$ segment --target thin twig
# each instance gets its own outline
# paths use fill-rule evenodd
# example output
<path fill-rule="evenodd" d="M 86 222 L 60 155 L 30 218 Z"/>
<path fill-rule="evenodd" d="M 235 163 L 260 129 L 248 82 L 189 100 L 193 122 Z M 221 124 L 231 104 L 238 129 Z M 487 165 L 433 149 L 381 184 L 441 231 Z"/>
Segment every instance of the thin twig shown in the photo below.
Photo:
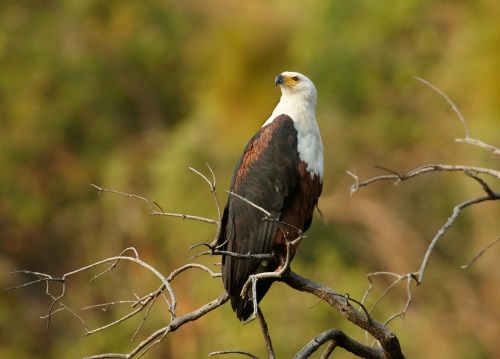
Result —
<path fill-rule="evenodd" d="M 224 293 L 214 300 L 191 312 L 178 317 L 171 321 L 168 326 L 166 326 L 156 331 L 143 341 L 130 352 L 126 354 L 114 353 L 108 353 L 95 355 L 84 358 L 87 359 L 121 358 L 131 358 L 137 355 L 142 356 L 153 346 L 162 341 L 168 333 L 173 332 L 188 322 L 196 320 L 209 312 L 217 308 L 228 301 L 230 298 L 228 294 L 224 292 Z"/>
<path fill-rule="evenodd" d="M 104 192 L 108 192 L 125 196 L 141 200 L 147 203 L 151 210 L 151 215 L 156 216 L 165 216 L 193 220 L 199 221 L 215 225 L 218 225 L 219 221 L 199 216 L 190 215 L 178 213 L 174 213 L 164 212 L 159 205 L 155 202 L 153 202 L 144 197 L 115 190 L 108 189 L 100 187 L 94 184 L 90 185 L 94 187 L 99 190 L 99 194 Z M 161 210 L 159 211 L 156 210 L 155 206 Z"/>
<path fill-rule="evenodd" d="M 240 195 L 231 191 L 226 191 L 227 193 L 240 199 L 249 204 L 253 207 L 259 210 L 264 213 L 267 217 L 272 219 L 273 218 L 272 214 L 263 208 L 259 206 L 251 201 Z"/>
<path fill-rule="evenodd" d="M 500 156 L 500 149 L 491 145 L 479 140 L 471 138 L 458 138 L 454 141 L 457 142 L 462 143 L 466 143 L 474 145 L 489 151 L 493 153 L 495 155 Z"/>
<path fill-rule="evenodd" d="M 201 242 L 203 243 L 198 243 L 188 248 L 191 250 L 198 247 L 203 246 L 210 248 L 208 251 L 197 254 L 189 258 L 189 260 L 202 256 L 207 255 L 213 256 L 214 255 L 218 255 L 229 256 L 240 259 L 249 259 L 264 260 L 268 260 L 273 258 L 273 254 L 256 254 L 249 252 L 245 254 L 232 252 L 221 250 L 215 249 L 211 243 Z"/>
<path fill-rule="evenodd" d="M 499 149 L 484 142 L 476 139 L 471 138 L 469 129 L 466 121 L 460 110 L 458 108 L 450 98 L 438 88 L 429 82 L 419 77 L 414 77 L 419 81 L 425 84 L 430 87 L 442 96 L 450 105 L 459 118 L 464 128 L 466 136 L 465 138 L 459 138 L 455 139 L 455 142 L 461 142 L 471 144 L 487 150 L 500 157 L 500 149 Z"/>
<path fill-rule="evenodd" d="M 212 175 L 212 182 L 204 175 L 195 169 L 189 166 L 189 169 L 200 176 L 209 184 L 211 193 L 213 195 L 216 206 L 218 217 L 218 221 L 216 221 L 217 229 L 212 242 L 212 246 L 215 247 L 220 233 L 221 227 L 221 222 L 222 218 L 221 209 L 216 190 L 216 179 L 215 174 L 211 166 L 207 162 L 206 164 Z"/>
<path fill-rule="evenodd" d="M 115 190 L 103 188 L 94 184 L 90 184 L 98 190 L 98 194 L 100 194 L 106 192 L 117 194 L 131 198 L 133 198 L 138 199 L 147 203 L 153 213 L 157 212 L 155 208 L 155 206 L 156 206 L 161 209 L 155 202 L 151 202 L 151 201 L 144 197 Z"/>
<path fill-rule="evenodd" d="M 484 191 L 485 191 L 487 195 L 491 197 L 495 197 L 495 193 L 483 179 L 479 177 L 474 173 L 469 172 L 465 172 L 465 176 L 466 175 L 472 178 L 478 182 L 481 186 Z"/>
<path fill-rule="evenodd" d="M 379 296 L 375 301 L 369 311 L 371 313 L 377 305 L 378 305 L 391 289 L 401 282 L 403 279 L 407 279 L 407 299 L 406 303 L 404 307 L 400 312 L 396 313 L 388 318 L 383 324 L 386 325 L 394 319 L 398 317 L 404 318 L 409 308 L 412 301 L 411 282 L 416 279 L 413 275 L 413 273 L 401 274 L 390 272 L 374 272 L 367 275 L 369 286 L 365 293 L 361 302 L 364 303 L 367 299 L 369 294 L 374 287 L 372 277 L 379 276 L 391 276 L 395 277 L 394 281 L 386 287 L 386 289 Z"/>
<path fill-rule="evenodd" d="M 254 359 L 259 359 L 258 357 L 249 352 L 240 350 L 227 350 L 223 351 L 210 352 L 208 356 L 212 356 L 230 354 L 239 354 L 247 356 Z"/>
<path fill-rule="evenodd" d="M 461 269 L 467 269 L 479 258 L 491 247 L 500 240 L 500 237 L 497 238 L 491 242 L 485 247 L 473 258 L 466 264 L 461 266 Z"/>
<path fill-rule="evenodd" d="M 167 279 L 170 282 L 179 274 L 189 269 L 194 268 L 200 269 L 206 272 L 213 278 L 220 277 L 221 275 L 220 273 L 216 273 L 211 270 L 207 267 L 203 265 L 196 263 L 190 263 L 178 268 L 171 273 Z"/>
<path fill-rule="evenodd" d="M 268 359 L 274 359 L 275 357 L 274 351 L 271 338 L 265 318 L 260 308 L 258 306 L 258 317 L 261 329 L 263 335 L 266 348 L 268 355 Z"/>
<path fill-rule="evenodd" d="M 466 137 L 466 138 L 470 138 L 470 134 L 467 123 L 464 117 L 460 111 L 450 98 L 447 95 L 434 85 L 427 81 L 419 77 L 415 76 L 414 78 L 428 86 L 441 95 L 448 103 L 459 118 L 465 131 Z"/>
<path fill-rule="evenodd" d="M 335 340 L 331 339 L 328 343 L 327 347 L 323 353 L 320 359 L 326 359 L 330 357 L 334 350 L 337 346 L 337 342 L 336 344 Z"/>
<path fill-rule="evenodd" d="M 363 303 L 353 298 L 352 299 L 348 293 L 345 293 L 347 294 L 342 295 L 346 300 L 349 305 L 350 305 L 349 301 L 353 301 L 354 303 L 358 304 L 363 311 L 368 321 L 371 322 L 372 320 L 370 313 L 364 305 Z"/>
<path fill-rule="evenodd" d="M 110 271 L 116 267 L 120 260 L 121 259 L 118 259 L 110 265 L 107 269 L 100 273 L 94 276 L 90 281 L 91 282 L 99 278 Z M 134 257 L 138 259 L 139 257 L 137 250 L 133 247 L 129 247 L 122 251 L 118 256 L 118 258 L 119 258 L 125 254 L 126 252 L 131 251 L 133 252 L 135 256 Z"/>

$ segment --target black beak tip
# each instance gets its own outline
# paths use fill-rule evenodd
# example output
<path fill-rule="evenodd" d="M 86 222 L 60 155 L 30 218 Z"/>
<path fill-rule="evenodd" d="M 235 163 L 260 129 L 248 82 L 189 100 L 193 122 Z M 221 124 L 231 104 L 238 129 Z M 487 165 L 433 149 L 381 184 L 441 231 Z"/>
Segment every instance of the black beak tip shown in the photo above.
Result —
<path fill-rule="evenodd" d="M 284 78 L 281 74 L 279 75 L 275 78 L 275 86 L 277 86 L 284 83 Z"/>

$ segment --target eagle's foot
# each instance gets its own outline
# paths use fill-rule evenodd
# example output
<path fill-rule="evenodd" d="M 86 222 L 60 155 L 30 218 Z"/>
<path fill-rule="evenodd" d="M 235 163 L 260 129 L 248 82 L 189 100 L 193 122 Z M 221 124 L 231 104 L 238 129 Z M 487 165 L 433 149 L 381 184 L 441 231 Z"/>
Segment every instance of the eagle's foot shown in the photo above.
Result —
<path fill-rule="evenodd" d="M 258 310 L 257 291 L 257 286 L 258 276 L 256 275 L 251 275 L 250 274 L 249 279 L 251 282 L 252 287 L 251 294 L 251 298 L 247 298 L 252 301 L 253 311 L 253 312 L 249 319 L 248 319 L 243 323 L 245 324 L 249 323 L 256 319 L 258 314 Z"/>

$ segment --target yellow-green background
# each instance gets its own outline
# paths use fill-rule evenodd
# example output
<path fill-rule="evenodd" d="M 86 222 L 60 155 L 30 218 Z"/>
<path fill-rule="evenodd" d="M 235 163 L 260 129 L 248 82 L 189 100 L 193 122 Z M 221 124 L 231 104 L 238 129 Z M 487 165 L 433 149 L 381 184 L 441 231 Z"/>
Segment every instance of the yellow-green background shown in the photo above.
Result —
<path fill-rule="evenodd" d="M 473 136 L 499 147 L 500 117 L 500 3 L 496 0 L 457 1 L 433 0 L 377 1 L 372 0 L 263 1 L 3 0 L 0 5 L 0 286 L 5 288 L 31 279 L 21 275 L 9 276 L 8 272 L 23 268 L 58 275 L 118 253 L 130 246 L 136 247 L 142 258 L 166 275 L 193 256 L 188 246 L 213 239 L 215 226 L 150 215 L 146 203 L 111 194 L 97 195 L 91 183 L 140 195 L 160 203 L 162 210 L 218 218 L 207 183 L 188 170 L 189 165 L 209 175 L 205 162 L 215 168 L 220 202 L 224 203 L 233 167 L 248 139 L 268 117 L 280 97 L 273 78 L 285 69 L 303 72 L 315 82 L 319 95 L 317 115 L 325 147 L 324 191 L 320 203 L 326 221 L 316 218 L 293 264 L 293 270 L 360 300 L 368 286 L 365 274 L 377 271 L 409 272 L 417 270 L 430 240 L 450 215 L 454 204 L 483 194 L 478 184 L 460 173 L 434 173 L 397 185 L 377 183 L 350 197 L 348 187 L 353 182 L 345 170 L 356 172 L 362 179 L 384 173 L 373 166 L 378 165 L 402 172 L 427 163 L 476 165 L 499 169 L 499 159 L 485 151 L 453 140 L 465 134 L 455 114 L 439 95 L 412 78 L 419 75 L 437 85 L 453 99 L 467 119 Z M 487 203 L 468 208 L 435 248 L 423 284 L 413 289 L 413 301 L 405 319 L 391 322 L 408 358 L 494 358 L 500 351 L 500 267 L 498 244 L 466 271 L 459 268 L 499 234 L 500 203 Z M 134 341 L 130 341 L 141 317 L 86 338 L 81 323 L 67 312 L 54 314 L 49 331 L 43 318 L 51 306 L 42 284 L 0 294 L 0 358 L 76 358 L 102 352 L 128 352 L 151 332 L 169 322 L 166 307 L 160 302 Z M 321 331 L 336 326 L 361 341 L 365 335 L 313 296 L 296 292 L 281 284 L 275 284 L 262 303 L 278 358 L 289 358 Z M 227 305 L 166 337 L 145 358 L 200 358 L 215 350 L 243 349 L 265 358 L 265 349 L 257 322 L 242 326 Z M 143 295 L 157 287 L 158 281 L 140 267 L 124 263 L 108 275 L 89 285 L 97 270 L 70 279 L 66 302 L 94 328 L 122 315 L 127 306 L 81 311 L 84 306 Z M 181 315 L 215 298 L 223 289 L 220 281 L 194 269 L 173 280 Z M 404 283 L 389 293 L 372 314 L 381 322 L 402 309 L 406 301 Z M 372 304 L 390 280 L 380 278 L 367 304 Z M 196 261 L 212 266 L 218 259 L 203 258 Z M 334 358 L 353 357 L 339 349 Z M 488 179 L 493 189 L 499 190 L 498 180 Z"/>

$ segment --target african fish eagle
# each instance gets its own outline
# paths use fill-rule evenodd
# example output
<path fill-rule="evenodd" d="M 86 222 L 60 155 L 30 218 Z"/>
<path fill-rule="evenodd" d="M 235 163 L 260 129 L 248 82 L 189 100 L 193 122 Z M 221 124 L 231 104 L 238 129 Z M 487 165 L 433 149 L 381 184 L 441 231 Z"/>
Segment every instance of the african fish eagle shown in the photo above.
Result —
<path fill-rule="evenodd" d="M 287 254 L 287 242 L 296 239 L 310 227 L 315 206 L 322 191 L 323 165 L 323 146 L 315 115 L 317 92 L 313 83 L 305 76 L 296 72 L 283 72 L 275 78 L 275 85 L 281 88 L 281 99 L 269 118 L 248 143 L 236 166 L 229 191 L 237 196 L 230 194 L 222 216 L 218 244 L 219 249 L 239 254 L 272 254 L 272 259 L 238 258 L 225 254 L 222 259 L 222 275 L 224 286 L 231 298 L 232 307 L 240 320 L 246 320 L 254 311 L 251 291 L 242 297 L 241 292 L 250 275 L 259 273 L 276 271 L 284 265 Z M 272 284 L 272 279 L 260 279 L 257 283 L 256 298 L 259 303 Z M 253 203 L 269 212 L 274 220 L 265 219 L 265 213 L 248 202 Z M 290 260 L 295 253 L 296 248 L 291 248 Z"/>

